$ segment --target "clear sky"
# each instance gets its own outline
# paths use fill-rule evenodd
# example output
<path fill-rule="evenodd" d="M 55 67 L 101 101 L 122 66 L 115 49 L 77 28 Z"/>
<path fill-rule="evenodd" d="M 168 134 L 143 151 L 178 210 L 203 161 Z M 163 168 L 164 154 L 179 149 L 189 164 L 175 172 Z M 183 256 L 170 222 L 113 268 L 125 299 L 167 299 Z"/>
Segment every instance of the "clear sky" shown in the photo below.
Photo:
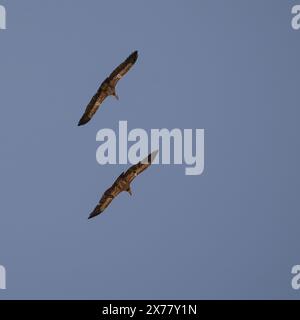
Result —
<path fill-rule="evenodd" d="M 291 267 L 300 263 L 299 217 L 299 64 L 300 32 L 291 28 L 291 7 L 297 1 L 265 0 L 140 1 L 0 0 L 7 10 L 7 30 L 0 32 L 0 104 L 1 108 L 0 189 L 0 263 L 7 269 L 7 290 L 0 292 L 0 299 L 37 298 L 44 299 L 159 298 L 226 298 L 300 298 L 300 292 L 291 289 Z M 127 120 L 129 129 L 136 128 L 200 128 L 205 129 L 205 169 L 201 176 L 185 176 L 183 165 L 155 165 L 132 184 L 133 196 L 121 194 L 101 216 L 91 220 L 86 219 L 104 191 L 128 165 L 100 166 L 96 161 L 96 132 L 102 128 L 117 129 L 119 120 Z M 90 123 L 83 127 L 76 127 L 87 103 L 103 79 L 135 49 L 139 50 L 139 58 L 135 66 L 118 85 L 119 102 L 109 97 Z"/>

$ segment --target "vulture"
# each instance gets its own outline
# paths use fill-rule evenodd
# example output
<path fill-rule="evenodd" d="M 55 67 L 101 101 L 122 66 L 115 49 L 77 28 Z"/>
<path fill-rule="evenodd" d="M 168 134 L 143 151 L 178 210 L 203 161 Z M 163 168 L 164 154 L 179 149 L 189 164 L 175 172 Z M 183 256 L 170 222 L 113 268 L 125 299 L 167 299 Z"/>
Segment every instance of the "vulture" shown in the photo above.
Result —
<path fill-rule="evenodd" d="M 116 85 L 121 78 L 130 70 L 137 60 L 138 56 L 138 52 L 134 51 L 131 55 L 112 72 L 102 83 L 99 88 L 97 92 L 92 98 L 87 106 L 85 111 L 78 124 L 80 126 L 85 124 L 90 121 L 93 116 L 96 112 L 101 104 L 105 99 L 105 98 L 109 96 L 113 96 L 117 99 L 119 99 L 116 93 Z"/>
<path fill-rule="evenodd" d="M 125 191 L 132 195 L 131 187 L 130 185 L 133 180 L 140 174 L 150 166 L 154 160 L 158 152 L 158 149 L 150 154 L 144 159 L 138 163 L 130 167 L 126 172 L 122 172 L 120 176 L 116 179 L 112 186 L 105 191 L 100 200 L 98 204 L 95 208 L 90 214 L 88 219 L 92 218 L 102 213 L 106 209 L 116 196 L 118 196 L 121 192 Z"/>

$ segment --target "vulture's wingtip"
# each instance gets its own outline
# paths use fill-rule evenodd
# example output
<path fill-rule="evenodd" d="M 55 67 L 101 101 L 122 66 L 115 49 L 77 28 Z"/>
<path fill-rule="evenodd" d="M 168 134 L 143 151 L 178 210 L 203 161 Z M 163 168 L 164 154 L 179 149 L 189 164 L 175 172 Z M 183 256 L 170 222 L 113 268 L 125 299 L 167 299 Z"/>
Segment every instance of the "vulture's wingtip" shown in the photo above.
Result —
<path fill-rule="evenodd" d="M 153 161 L 156 157 L 159 151 L 158 149 L 154 151 L 151 153 L 151 157 Z"/>
<path fill-rule="evenodd" d="M 159 150 L 156 150 L 152 152 L 148 157 L 148 163 L 152 163 L 155 159 L 157 155 Z"/>
<path fill-rule="evenodd" d="M 147 156 L 146 158 L 141 161 L 141 163 L 146 164 L 152 164 L 157 155 L 159 151 L 160 150 L 156 150 L 154 151 Z"/>
<path fill-rule="evenodd" d="M 85 117 L 83 116 L 78 123 L 78 126 L 81 126 L 87 123 L 87 121 L 88 123 L 90 119 L 87 117 Z"/>
<path fill-rule="evenodd" d="M 138 51 L 136 50 L 131 54 L 131 58 L 133 59 L 133 62 L 137 62 L 136 61 L 138 57 Z"/>
<path fill-rule="evenodd" d="M 103 210 L 99 211 L 101 212 L 97 211 L 93 211 L 89 216 L 88 219 L 90 219 L 97 216 L 103 212 Z"/>
<path fill-rule="evenodd" d="M 95 214 L 91 213 L 88 218 L 89 219 L 90 219 L 96 216 Z"/>

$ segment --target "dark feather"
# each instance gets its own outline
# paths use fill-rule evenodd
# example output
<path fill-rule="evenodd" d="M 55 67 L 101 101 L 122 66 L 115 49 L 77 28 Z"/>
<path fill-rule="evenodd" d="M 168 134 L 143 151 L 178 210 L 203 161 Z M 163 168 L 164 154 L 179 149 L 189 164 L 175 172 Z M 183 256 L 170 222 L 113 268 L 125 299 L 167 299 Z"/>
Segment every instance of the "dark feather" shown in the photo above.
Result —
<path fill-rule="evenodd" d="M 132 166 L 124 173 L 124 172 L 118 177 L 110 188 L 105 191 L 100 200 L 98 204 L 92 212 L 89 217 L 89 219 L 94 217 L 100 214 L 108 207 L 115 197 L 119 195 L 121 192 L 126 191 L 131 193 L 130 184 L 134 179 L 138 175 L 148 168 L 154 160 L 156 156 L 158 151 L 155 151 L 148 155 L 149 156 L 137 164 Z"/>
<path fill-rule="evenodd" d="M 97 92 L 92 98 L 87 106 L 83 115 L 78 124 L 80 126 L 85 124 L 90 121 L 90 120 L 94 115 L 104 100 L 109 96 L 115 94 L 115 87 L 117 83 L 130 69 L 136 61 L 138 57 L 138 52 L 134 51 L 131 55 L 112 72 L 109 77 L 104 80 L 100 86 Z"/>

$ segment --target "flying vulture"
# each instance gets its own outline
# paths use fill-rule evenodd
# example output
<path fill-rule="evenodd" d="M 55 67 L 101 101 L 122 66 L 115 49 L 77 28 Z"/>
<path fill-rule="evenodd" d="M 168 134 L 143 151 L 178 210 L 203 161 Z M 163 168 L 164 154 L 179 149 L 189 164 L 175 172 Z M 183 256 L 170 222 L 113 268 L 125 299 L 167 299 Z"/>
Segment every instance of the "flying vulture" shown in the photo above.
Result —
<path fill-rule="evenodd" d="M 85 111 L 83 115 L 78 124 L 80 126 L 85 124 L 89 122 L 98 109 L 100 105 L 105 99 L 107 97 L 111 95 L 119 99 L 116 93 L 116 85 L 121 78 L 127 73 L 137 60 L 138 56 L 138 52 L 134 51 L 131 55 L 112 72 L 102 83 L 99 88 L 97 92 L 93 97 L 87 106 Z"/>
<path fill-rule="evenodd" d="M 158 152 L 159 151 L 155 151 L 150 154 L 144 159 L 138 163 L 130 167 L 127 171 L 122 173 L 115 181 L 111 187 L 105 191 L 100 200 L 98 204 L 92 212 L 89 217 L 89 219 L 95 217 L 101 213 L 107 208 L 114 198 L 122 192 L 125 191 L 132 195 L 131 188 L 130 184 L 137 176 L 149 167 L 154 160 Z"/>

